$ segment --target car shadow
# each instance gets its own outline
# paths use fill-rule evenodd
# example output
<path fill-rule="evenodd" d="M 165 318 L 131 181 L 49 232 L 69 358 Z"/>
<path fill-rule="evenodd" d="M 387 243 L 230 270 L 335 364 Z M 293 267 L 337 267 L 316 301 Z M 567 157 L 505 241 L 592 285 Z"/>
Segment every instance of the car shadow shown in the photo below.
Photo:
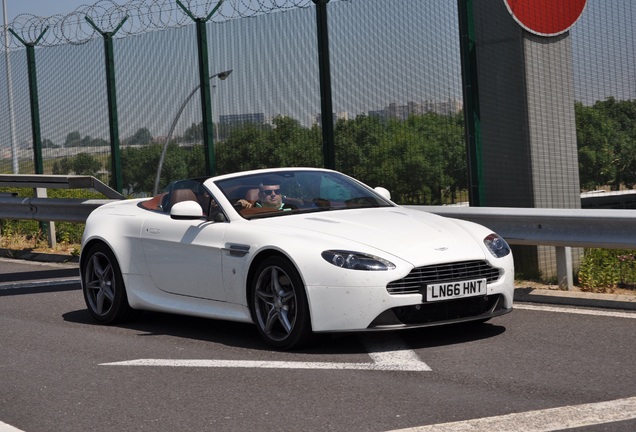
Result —
<path fill-rule="evenodd" d="M 369 341 L 378 340 L 378 348 L 389 338 L 394 338 L 410 349 L 421 349 L 447 346 L 488 339 L 502 334 L 507 330 L 504 326 L 488 323 L 473 322 L 429 327 L 379 332 L 366 332 L 338 333 L 321 336 L 325 339 L 320 347 L 315 348 L 321 353 L 365 353 L 369 351 L 361 341 L 362 337 Z"/>
<path fill-rule="evenodd" d="M 467 323 L 453 324 L 449 325 L 407 330 L 401 333 L 404 340 L 408 345 L 414 348 L 429 348 L 460 344 L 493 338 L 502 334 L 507 330 L 505 326 L 492 323 L 474 322 L 465 322 Z"/>
<path fill-rule="evenodd" d="M 257 333 L 256 327 L 250 324 L 196 317 L 149 311 L 141 311 L 139 317 L 132 321 L 115 325 L 116 327 L 129 329 L 137 332 L 139 337 L 170 336 L 221 344 L 233 347 L 255 349 L 268 349 Z M 91 317 L 87 309 L 82 309 L 62 314 L 63 319 L 68 322 L 93 326 L 102 326 Z"/>
<path fill-rule="evenodd" d="M 292 351 L 292 353 L 321 355 L 350 354 L 366 354 L 369 350 L 361 340 L 362 337 L 373 340 L 375 336 L 383 341 L 389 335 L 399 338 L 411 349 L 420 349 L 452 345 L 482 340 L 498 336 L 506 331 L 505 326 L 488 323 L 464 323 L 396 331 L 370 332 L 353 332 L 321 334 L 315 334 L 306 347 Z M 138 332 L 139 337 L 170 336 L 224 345 L 229 347 L 280 353 L 268 345 L 261 339 L 254 324 L 250 324 L 148 311 L 143 311 L 137 320 L 116 326 Z M 68 322 L 94 326 L 99 326 L 85 309 L 63 313 L 63 319 Z"/>

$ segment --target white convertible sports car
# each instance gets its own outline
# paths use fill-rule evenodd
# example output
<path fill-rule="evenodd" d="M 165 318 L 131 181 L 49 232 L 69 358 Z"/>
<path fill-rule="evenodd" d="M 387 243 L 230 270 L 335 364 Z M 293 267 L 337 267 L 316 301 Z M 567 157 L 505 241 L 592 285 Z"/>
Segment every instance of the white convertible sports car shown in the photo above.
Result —
<path fill-rule="evenodd" d="M 178 181 L 152 199 L 126 200 L 101 206 L 89 215 L 83 237 L 80 265 L 83 292 L 89 312 L 99 323 L 112 324 L 131 319 L 137 310 L 150 310 L 253 323 L 264 340 L 278 349 L 291 349 L 302 345 L 312 333 L 396 329 L 485 320 L 512 311 L 514 278 L 513 259 L 508 244 L 499 236 L 483 226 L 401 207 L 391 202 L 389 192 L 381 188 L 372 189 L 340 172 L 309 168 L 287 168 L 244 172 L 209 178 Z"/>

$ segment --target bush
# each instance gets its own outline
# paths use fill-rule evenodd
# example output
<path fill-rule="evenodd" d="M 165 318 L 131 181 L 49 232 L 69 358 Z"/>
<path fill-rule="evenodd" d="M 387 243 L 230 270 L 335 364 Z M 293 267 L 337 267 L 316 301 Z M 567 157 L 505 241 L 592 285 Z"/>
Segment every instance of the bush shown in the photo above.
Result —
<path fill-rule="evenodd" d="M 617 287 L 626 288 L 632 288 L 636 287 L 636 252 L 632 250 L 592 249 L 585 249 L 578 276 L 580 286 L 583 291 L 598 292 L 613 292 Z"/>

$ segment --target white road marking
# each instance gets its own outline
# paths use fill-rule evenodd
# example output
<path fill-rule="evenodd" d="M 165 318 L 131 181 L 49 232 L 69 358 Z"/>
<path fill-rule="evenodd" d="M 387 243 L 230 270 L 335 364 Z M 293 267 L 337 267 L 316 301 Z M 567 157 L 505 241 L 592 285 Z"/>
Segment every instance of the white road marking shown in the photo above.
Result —
<path fill-rule="evenodd" d="M 12 426 L 2 422 L 1 420 L 0 423 L 0 432 L 23 432 L 23 431 Z"/>
<path fill-rule="evenodd" d="M 403 340 L 393 333 L 372 333 L 360 335 L 360 339 L 367 350 L 369 355 L 376 365 L 385 367 L 389 370 L 420 371 L 431 371 L 432 369 L 417 356 L 417 354 L 406 345 Z"/>
<path fill-rule="evenodd" d="M 324 362 L 296 362 L 274 361 L 256 361 L 234 360 L 181 360 L 159 359 L 139 359 L 134 360 L 99 364 L 102 366 L 153 366 L 176 367 L 197 367 L 220 368 L 253 368 L 276 369 L 314 369 L 347 370 L 404 371 L 426 371 L 431 368 L 423 368 L 411 369 L 402 365 L 367 363 L 346 363 Z"/>
<path fill-rule="evenodd" d="M 99 364 L 103 366 L 148 366 L 181 367 L 235 368 L 291 369 L 371 370 L 376 371 L 401 371 L 418 372 L 431 371 L 430 367 L 420 359 L 414 351 L 410 350 L 402 340 L 394 335 L 375 334 L 373 335 L 363 335 L 363 342 L 373 362 L 367 363 L 304 362 L 244 360 L 225 360 L 187 359 L 183 360 L 169 359 L 141 359 Z"/>
<path fill-rule="evenodd" d="M 510 414 L 501 416 L 490 417 L 395 430 L 391 432 L 499 432 L 510 431 L 541 432 L 556 431 L 636 419 L 636 397 L 603 402 L 569 406 Z"/>
<path fill-rule="evenodd" d="M 514 303 L 514 309 L 526 310 L 530 310 L 561 313 L 578 314 L 597 316 L 603 316 L 619 318 L 627 318 L 636 319 L 636 313 L 614 311 L 585 309 L 577 308 L 570 308 L 550 306 L 543 306 L 535 305 Z"/>

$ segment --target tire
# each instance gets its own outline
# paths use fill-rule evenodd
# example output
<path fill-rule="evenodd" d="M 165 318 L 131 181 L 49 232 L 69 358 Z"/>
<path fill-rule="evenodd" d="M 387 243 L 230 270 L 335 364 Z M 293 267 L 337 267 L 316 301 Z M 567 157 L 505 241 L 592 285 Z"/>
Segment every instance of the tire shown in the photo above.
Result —
<path fill-rule="evenodd" d="M 98 322 L 102 324 L 118 324 L 134 318 L 135 312 L 129 305 L 121 271 L 113 252 L 104 244 L 99 243 L 91 247 L 87 253 L 87 257 L 83 264 L 81 272 L 83 294 L 90 315 Z"/>
<path fill-rule="evenodd" d="M 266 259 L 258 266 L 250 291 L 250 308 L 253 319 L 262 338 L 270 345 L 278 349 L 289 350 L 299 348 L 307 343 L 312 332 L 308 305 L 304 285 L 295 267 L 287 260 L 281 257 L 274 256 Z"/>

